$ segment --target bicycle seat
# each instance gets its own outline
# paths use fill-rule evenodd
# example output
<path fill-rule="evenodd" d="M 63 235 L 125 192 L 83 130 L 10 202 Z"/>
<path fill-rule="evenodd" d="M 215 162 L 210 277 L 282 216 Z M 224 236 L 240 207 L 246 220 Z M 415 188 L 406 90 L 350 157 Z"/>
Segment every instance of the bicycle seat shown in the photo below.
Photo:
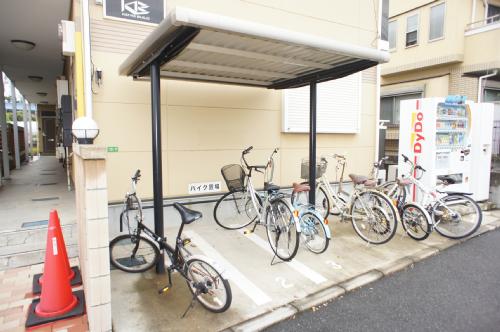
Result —
<path fill-rule="evenodd" d="M 267 192 L 277 191 L 281 188 L 280 187 L 274 184 L 266 182 L 264 185 L 264 190 L 269 191 Z"/>
<path fill-rule="evenodd" d="M 368 177 L 360 175 L 353 174 L 349 174 L 349 176 L 355 185 L 363 184 L 368 187 L 372 187 L 376 185 L 376 182 L 377 181 L 368 179 Z"/>
<path fill-rule="evenodd" d="M 181 216 L 182 222 L 185 224 L 189 224 L 196 220 L 201 218 L 202 217 L 202 213 L 197 211 L 192 210 L 185 207 L 182 204 L 178 203 L 174 203 L 173 205 L 176 210 L 178 211 Z"/>
<path fill-rule="evenodd" d="M 437 176 L 438 180 L 442 181 L 445 185 L 451 184 L 455 184 L 456 182 L 456 180 L 450 176 L 444 175 L 440 176 Z"/>
<path fill-rule="evenodd" d="M 309 191 L 310 189 L 309 185 L 305 184 L 303 184 L 293 183 L 293 191 L 294 193 L 305 192 Z"/>

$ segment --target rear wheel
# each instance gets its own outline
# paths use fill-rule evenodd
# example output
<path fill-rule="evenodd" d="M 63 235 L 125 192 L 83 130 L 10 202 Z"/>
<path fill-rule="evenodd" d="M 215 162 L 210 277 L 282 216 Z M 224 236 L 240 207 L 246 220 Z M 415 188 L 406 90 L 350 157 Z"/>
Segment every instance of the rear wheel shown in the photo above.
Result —
<path fill-rule="evenodd" d="M 458 194 L 449 194 L 441 199 L 444 204 L 438 203 L 433 207 L 432 216 L 436 224 L 435 227 L 436 231 L 443 236 L 454 239 L 460 239 L 468 236 L 474 233 L 480 226 L 482 219 L 482 212 L 479 206 L 473 199 L 466 195 Z"/>
<path fill-rule="evenodd" d="M 294 258 L 298 250 L 299 242 L 299 235 L 292 211 L 288 204 L 282 199 L 276 199 L 270 205 L 266 213 L 266 229 L 268 240 L 273 251 L 277 257 L 284 261 L 288 261 Z"/>
<path fill-rule="evenodd" d="M 417 205 L 413 203 L 408 203 L 402 208 L 401 219 L 403 227 L 406 233 L 412 238 L 419 241 L 426 239 L 429 235 L 431 231 L 430 218 L 426 210 Z"/>
<path fill-rule="evenodd" d="M 226 229 L 231 229 L 233 230 L 242 228 L 256 221 L 258 217 L 259 211 L 256 211 L 249 193 L 246 191 L 236 191 L 234 192 L 229 192 L 222 196 L 217 202 L 214 208 L 214 218 L 217 224 Z M 260 206 L 261 204 L 261 199 L 257 194 L 255 198 Z"/>
<path fill-rule="evenodd" d="M 324 252 L 328 247 L 329 243 L 329 239 L 327 235 L 326 226 L 319 216 L 312 212 L 306 212 L 300 217 L 301 229 L 301 237 L 303 240 L 305 245 L 308 249 L 314 253 L 319 254 Z"/>
<path fill-rule="evenodd" d="M 397 212 L 391 201 L 387 196 L 375 191 L 366 191 L 360 193 L 353 201 L 351 205 L 350 213 L 354 230 L 364 241 L 374 244 L 382 244 L 388 242 L 395 234 L 397 226 Z"/>
<path fill-rule="evenodd" d="M 111 264 L 122 271 L 134 273 L 144 272 L 154 266 L 157 261 L 160 254 L 158 247 L 149 239 L 141 236 L 127 234 L 125 235 L 120 235 L 111 241 L 109 247 Z"/>
<path fill-rule="evenodd" d="M 232 294 L 229 282 L 221 274 L 217 269 L 207 262 L 198 258 L 191 258 L 186 263 L 186 274 L 188 278 L 187 283 L 190 290 L 203 307 L 212 312 L 219 313 L 226 311 L 230 307 L 232 300 Z"/>

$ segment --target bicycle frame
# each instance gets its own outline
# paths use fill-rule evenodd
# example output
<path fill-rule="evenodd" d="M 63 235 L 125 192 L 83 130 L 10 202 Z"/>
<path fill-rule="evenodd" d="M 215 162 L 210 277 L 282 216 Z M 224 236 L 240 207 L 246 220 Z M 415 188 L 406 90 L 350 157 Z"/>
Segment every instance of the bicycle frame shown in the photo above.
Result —
<path fill-rule="evenodd" d="M 408 194 L 410 192 L 406 189 L 413 184 L 414 188 L 414 197 L 417 197 L 419 192 L 422 196 L 416 203 L 425 208 L 433 207 L 437 204 L 446 208 L 449 212 L 454 213 L 454 211 L 450 209 L 442 199 L 442 197 L 446 196 L 446 193 L 440 193 L 436 190 L 432 190 L 427 187 L 413 175 L 415 167 L 411 161 L 409 161 L 410 165 L 412 166 L 410 170 L 406 175 L 402 175 L 403 178 L 407 179 L 412 183 L 404 187 Z M 441 221 L 435 222 L 434 218 L 431 218 L 430 222 L 434 227 L 438 225 Z M 397 184 L 392 190 L 391 188 L 390 194 L 393 194 L 397 187 Z"/>
<path fill-rule="evenodd" d="M 347 213 L 355 199 L 359 197 L 360 190 L 354 186 L 353 192 L 349 195 L 349 199 L 347 203 L 340 199 L 339 193 L 344 191 L 341 190 L 343 182 L 343 176 L 345 168 L 345 158 L 341 156 L 334 155 L 333 158 L 341 158 L 336 162 L 342 164 L 342 169 L 341 176 L 339 182 L 339 188 L 338 193 L 332 188 L 328 179 L 324 173 L 319 180 L 319 186 L 317 187 L 322 187 L 326 189 L 326 194 L 328 195 L 328 199 L 333 203 L 331 208 L 335 207 L 338 208 L 340 212 L 343 217 L 353 217 Z M 361 204 L 363 209 L 364 209 L 365 213 L 369 214 L 367 209 L 365 203 L 360 199 Z M 365 190 L 370 192 L 370 189 Z"/>

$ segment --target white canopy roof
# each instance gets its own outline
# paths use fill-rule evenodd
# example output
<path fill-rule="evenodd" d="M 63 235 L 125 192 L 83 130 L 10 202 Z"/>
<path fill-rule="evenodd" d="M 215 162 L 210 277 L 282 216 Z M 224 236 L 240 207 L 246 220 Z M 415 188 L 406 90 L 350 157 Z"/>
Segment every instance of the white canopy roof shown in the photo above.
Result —
<path fill-rule="evenodd" d="M 150 64 L 158 60 L 161 67 L 161 77 L 179 79 L 233 84 L 282 89 L 302 86 L 314 82 L 320 82 L 346 76 L 389 60 L 388 52 L 337 41 L 332 39 L 297 32 L 257 23 L 180 7 L 176 7 L 166 18 L 137 48 L 124 62 L 120 67 L 120 74 L 138 77 L 149 75 Z"/>

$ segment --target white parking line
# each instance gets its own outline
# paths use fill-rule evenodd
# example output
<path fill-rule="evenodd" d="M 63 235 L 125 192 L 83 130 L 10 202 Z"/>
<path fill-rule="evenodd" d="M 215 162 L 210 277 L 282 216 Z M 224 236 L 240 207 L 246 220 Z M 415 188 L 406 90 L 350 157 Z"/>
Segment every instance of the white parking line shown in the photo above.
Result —
<path fill-rule="evenodd" d="M 325 277 L 318 273 L 294 258 L 293 260 L 288 262 L 283 262 L 304 276 L 312 281 L 316 284 L 320 284 L 327 281 Z M 249 239 L 263 249 L 269 253 L 274 257 L 274 253 L 270 247 L 269 243 L 265 241 L 257 235 L 255 233 L 245 234 L 243 229 L 238 230 L 243 236 Z"/>
<path fill-rule="evenodd" d="M 235 285 L 245 293 L 256 305 L 262 305 L 271 301 L 271 298 L 240 272 L 230 263 L 216 250 L 199 235 L 195 231 L 189 230 L 184 232 L 203 253 L 214 260 L 224 268 L 228 278 L 232 281 L 231 285 Z"/>

